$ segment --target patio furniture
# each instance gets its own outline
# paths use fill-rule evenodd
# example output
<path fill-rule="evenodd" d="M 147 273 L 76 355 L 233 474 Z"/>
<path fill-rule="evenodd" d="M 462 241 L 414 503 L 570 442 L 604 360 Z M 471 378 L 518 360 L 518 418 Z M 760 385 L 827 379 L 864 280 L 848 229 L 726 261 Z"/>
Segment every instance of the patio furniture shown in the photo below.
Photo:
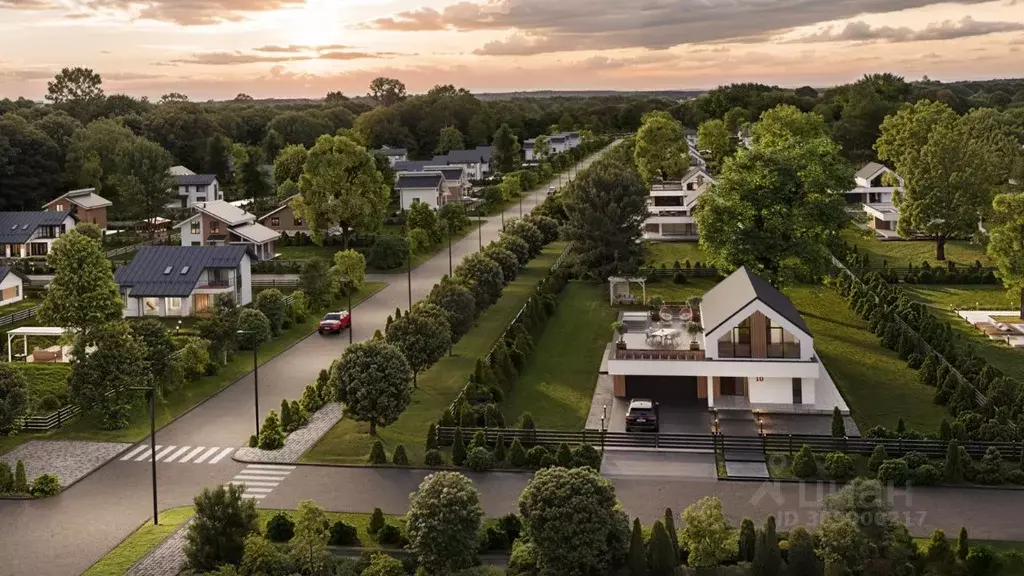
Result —
<path fill-rule="evenodd" d="M 645 342 L 649 342 L 653 340 L 654 338 L 653 330 L 649 327 L 648 327 L 645 332 Z"/>

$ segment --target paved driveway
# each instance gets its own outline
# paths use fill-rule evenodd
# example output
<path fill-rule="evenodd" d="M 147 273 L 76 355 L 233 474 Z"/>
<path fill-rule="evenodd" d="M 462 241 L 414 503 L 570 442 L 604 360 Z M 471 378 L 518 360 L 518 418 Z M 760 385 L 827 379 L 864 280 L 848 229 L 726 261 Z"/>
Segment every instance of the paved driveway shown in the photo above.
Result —
<path fill-rule="evenodd" d="M 713 479 L 717 477 L 715 457 L 709 453 L 694 453 L 674 451 L 664 451 L 629 449 L 608 449 L 605 453 L 601 469 L 603 475 L 610 478 L 622 477 L 645 478 L 698 478 Z"/>

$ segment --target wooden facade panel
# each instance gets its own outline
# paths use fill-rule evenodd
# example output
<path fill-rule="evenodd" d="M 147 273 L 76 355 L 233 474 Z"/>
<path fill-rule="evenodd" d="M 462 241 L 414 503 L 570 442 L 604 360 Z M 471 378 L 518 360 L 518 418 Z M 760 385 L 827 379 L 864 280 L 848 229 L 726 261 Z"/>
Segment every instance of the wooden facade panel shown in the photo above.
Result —
<path fill-rule="evenodd" d="M 767 325 L 768 321 L 762 312 L 753 312 L 750 318 L 751 350 L 751 358 L 767 358 Z"/>
<path fill-rule="evenodd" d="M 625 375 L 613 375 L 613 393 L 615 397 L 622 398 L 626 397 Z"/>
<path fill-rule="evenodd" d="M 702 399 L 706 399 L 708 390 L 708 378 L 705 376 L 697 377 L 697 398 Z"/>

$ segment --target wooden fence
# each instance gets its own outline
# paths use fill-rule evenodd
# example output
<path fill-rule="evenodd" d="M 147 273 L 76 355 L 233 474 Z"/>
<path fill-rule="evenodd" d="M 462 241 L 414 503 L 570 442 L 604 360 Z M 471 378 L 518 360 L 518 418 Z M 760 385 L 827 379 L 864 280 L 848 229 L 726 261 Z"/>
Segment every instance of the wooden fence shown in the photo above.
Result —
<path fill-rule="evenodd" d="M 259 278 L 261 279 L 253 278 L 251 284 L 253 288 L 292 288 L 298 286 L 301 282 L 299 278 Z"/>
<path fill-rule="evenodd" d="M 16 312 L 0 317 L 0 326 L 4 326 L 20 322 L 26 320 L 35 316 L 40 306 L 37 306 Z"/>
<path fill-rule="evenodd" d="M 158 237 L 133 245 L 116 248 L 105 252 L 106 258 L 111 258 L 134 251 L 141 247 L 152 245 L 163 244 L 166 240 L 166 238 L 161 237 Z"/>
<path fill-rule="evenodd" d="M 26 431 L 35 432 L 43 432 L 60 427 L 65 423 L 79 414 L 80 410 L 78 406 L 74 405 L 68 405 L 47 415 L 25 417 L 21 423 L 21 428 Z"/>

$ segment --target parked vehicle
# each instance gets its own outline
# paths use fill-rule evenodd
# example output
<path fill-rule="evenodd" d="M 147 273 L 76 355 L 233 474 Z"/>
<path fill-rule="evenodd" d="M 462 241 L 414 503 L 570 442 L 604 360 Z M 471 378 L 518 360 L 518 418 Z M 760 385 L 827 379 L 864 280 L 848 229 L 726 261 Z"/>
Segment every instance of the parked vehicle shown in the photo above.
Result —
<path fill-rule="evenodd" d="M 318 334 L 323 335 L 327 333 L 339 334 L 343 329 L 350 327 L 350 316 L 348 311 L 342 311 L 340 312 L 332 312 L 325 315 L 318 325 Z"/>
<path fill-rule="evenodd" d="M 659 428 L 658 407 L 657 403 L 649 399 L 631 399 L 626 414 L 626 422 L 625 427 L 627 432 L 640 431 L 658 432 Z"/>
<path fill-rule="evenodd" d="M 554 193 L 556 189 L 555 186 L 549 186 L 547 193 L 547 195 L 550 195 Z"/>

